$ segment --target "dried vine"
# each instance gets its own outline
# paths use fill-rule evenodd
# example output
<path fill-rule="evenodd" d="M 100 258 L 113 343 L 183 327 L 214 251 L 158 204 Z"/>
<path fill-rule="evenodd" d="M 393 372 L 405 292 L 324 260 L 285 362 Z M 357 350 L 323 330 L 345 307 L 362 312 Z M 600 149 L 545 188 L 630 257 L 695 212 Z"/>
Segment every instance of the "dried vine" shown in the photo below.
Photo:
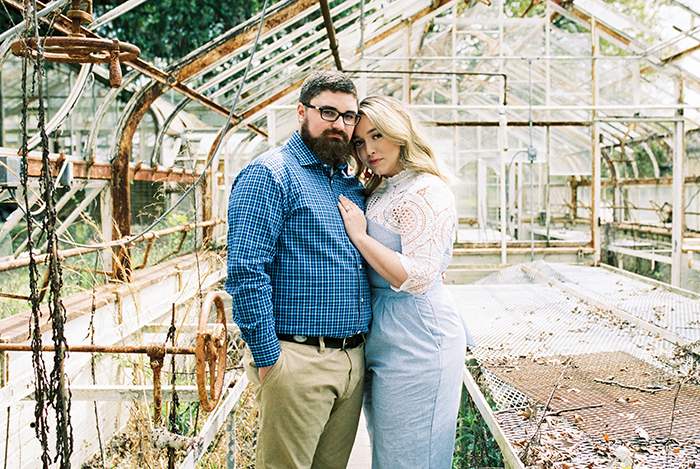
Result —
<path fill-rule="evenodd" d="M 22 136 L 21 157 L 21 179 L 27 224 L 27 248 L 29 255 L 30 300 L 32 312 L 29 327 L 32 349 L 32 360 L 35 378 L 35 416 L 34 429 L 42 448 L 41 460 L 43 469 L 48 469 L 51 463 L 58 461 L 61 469 L 70 468 L 70 458 L 73 448 L 73 438 L 70 420 L 70 398 L 64 370 L 64 363 L 68 347 L 65 337 L 66 314 L 60 296 L 62 281 L 60 261 L 57 254 L 56 238 L 57 216 L 54 202 L 55 188 L 51 172 L 48 147 L 48 137 L 45 130 L 46 113 L 43 93 L 43 49 L 39 37 L 39 27 L 36 15 L 37 7 L 36 2 L 26 2 L 24 12 L 25 21 L 28 26 L 23 37 L 27 41 L 32 35 L 37 43 L 37 56 L 33 67 L 31 92 L 28 88 L 28 73 L 30 58 L 28 52 L 22 59 L 22 109 L 21 126 Z M 46 209 L 43 214 L 42 229 L 48 243 L 47 267 L 50 281 L 47 307 L 52 327 L 52 339 L 55 347 L 53 368 L 48 376 L 42 350 L 42 339 L 40 323 L 41 309 L 41 292 L 38 286 L 39 272 L 34 256 L 33 223 L 28 194 L 28 135 L 29 93 L 37 93 L 38 112 L 38 129 L 41 138 L 42 162 L 40 181 L 40 194 Z M 47 407 L 53 408 L 56 415 L 56 456 L 54 460 L 50 457 L 48 445 L 49 426 L 47 412 Z"/>

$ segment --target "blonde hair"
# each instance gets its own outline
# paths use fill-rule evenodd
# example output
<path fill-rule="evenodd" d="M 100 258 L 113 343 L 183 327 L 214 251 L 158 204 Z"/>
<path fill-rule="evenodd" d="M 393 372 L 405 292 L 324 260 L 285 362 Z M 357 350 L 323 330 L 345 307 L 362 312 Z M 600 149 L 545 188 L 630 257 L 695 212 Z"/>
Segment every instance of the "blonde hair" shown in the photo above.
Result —
<path fill-rule="evenodd" d="M 394 98 L 386 96 L 369 96 L 361 101 L 359 105 L 359 112 L 363 119 L 369 119 L 378 132 L 385 138 L 400 146 L 399 161 L 403 168 L 435 175 L 449 184 L 451 179 L 439 166 L 433 149 L 422 127 L 415 116 L 410 112 L 402 102 Z M 384 177 L 373 173 L 365 182 L 365 192 L 368 196 L 379 186 Z M 355 152 L 356 172 L 359 177 L 363 177 L 366 168 Z"/>

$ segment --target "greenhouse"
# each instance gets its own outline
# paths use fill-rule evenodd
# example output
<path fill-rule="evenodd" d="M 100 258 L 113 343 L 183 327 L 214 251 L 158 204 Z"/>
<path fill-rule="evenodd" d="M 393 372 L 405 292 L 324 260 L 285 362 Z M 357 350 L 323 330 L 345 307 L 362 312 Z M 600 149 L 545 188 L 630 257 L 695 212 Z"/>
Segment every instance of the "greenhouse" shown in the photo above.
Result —
<path fill-rule="evenodd" d="M 421 122 L 439 163 L 449 173 L 456 211 L 449 265 L 440 275 L 476 345 L 466 350 L 452 468 L 601 468 L 608 467 L 691 468 L 700 460 L 700 376 L 700 4 L 693 0 L 265 0 L 229 4 L 157 0 L 23 2 L 5 0 L 0 58 L 0 432 L 3 436 L 1 468 L 254 468 L 260 416 L 252 383 L 242 365 L 248 346 L 233 312 L 236 300 L 226 290 L 233 218 L 228 200 L 239 175 L 259 156 L 298 137 L 300 109 L 314 108 L 300 100 L 305 79 L 318 70 L 341 70 L 356 86 L 358 99 L 378 95 L 395 97 Z M 363 414 L 347 468 L 375 468 Z M 355 114 L 332 109 L 340 123 Z"/>

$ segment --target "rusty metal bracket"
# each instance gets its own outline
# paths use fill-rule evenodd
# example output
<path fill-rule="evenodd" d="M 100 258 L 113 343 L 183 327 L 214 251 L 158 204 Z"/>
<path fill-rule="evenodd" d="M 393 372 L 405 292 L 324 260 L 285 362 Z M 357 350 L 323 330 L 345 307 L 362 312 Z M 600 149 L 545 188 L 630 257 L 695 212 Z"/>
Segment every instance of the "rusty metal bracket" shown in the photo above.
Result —
<path fill-rule="evenodd" d="M 147 352 L 146 352 L 150 359 L 150 365 L 153 372 L 153 386 L 154 408 L 153 423 L 155 427 L 160 426 L 162 421 L 162 404 L 161 381 L 161 373 L 164 362 L 164 358 L 166 351 L 166 346 L 162 343 L 151 343 L 147 348 Z"/>
<path fill-rule="evenodd" d="M 179 253 L 180 252 L 183 245 L 186 237 L 190 230 L 190 228 L 186 227 L 182 229 L 182 232 L 181 237 L 178 245 L 174 250 L 157 261 L 157 265 L 158 264 L 164 261 L 174 255 Z"/>
<path fill-rule="evenodd" d="M 155 240 L 158 239 L 158 236 L 154 236 L 148 240 L 143 259 L 141 264 L 140 265 L 135 267 L 135 270 L 139 270 L 144 268 L 147 264 L 148 259 L 150 252 L 150 251 Z"/>

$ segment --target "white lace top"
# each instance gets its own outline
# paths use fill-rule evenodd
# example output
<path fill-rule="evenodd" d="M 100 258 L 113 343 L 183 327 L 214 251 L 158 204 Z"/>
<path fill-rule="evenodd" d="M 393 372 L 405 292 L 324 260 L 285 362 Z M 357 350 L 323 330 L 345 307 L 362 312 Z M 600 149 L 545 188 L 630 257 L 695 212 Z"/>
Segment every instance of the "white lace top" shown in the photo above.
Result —
<path fill-rule="evenodd" d="M 456 220 L 454 195 L 448 186 L 436 176 L 411 170 L 404 170 L 395 176 L 387 179 L 369 198 L 366 205 L 366 214 L 369 219 L 380 224 L 386 219 L 385 227 L 401 235 L 402 245 L 402 253 L 397 253 L 409 278 L 396 290 L 419 294 L 428 290 L 438 275 L 445 251 L 453 239 L 453 231 Z"/>

